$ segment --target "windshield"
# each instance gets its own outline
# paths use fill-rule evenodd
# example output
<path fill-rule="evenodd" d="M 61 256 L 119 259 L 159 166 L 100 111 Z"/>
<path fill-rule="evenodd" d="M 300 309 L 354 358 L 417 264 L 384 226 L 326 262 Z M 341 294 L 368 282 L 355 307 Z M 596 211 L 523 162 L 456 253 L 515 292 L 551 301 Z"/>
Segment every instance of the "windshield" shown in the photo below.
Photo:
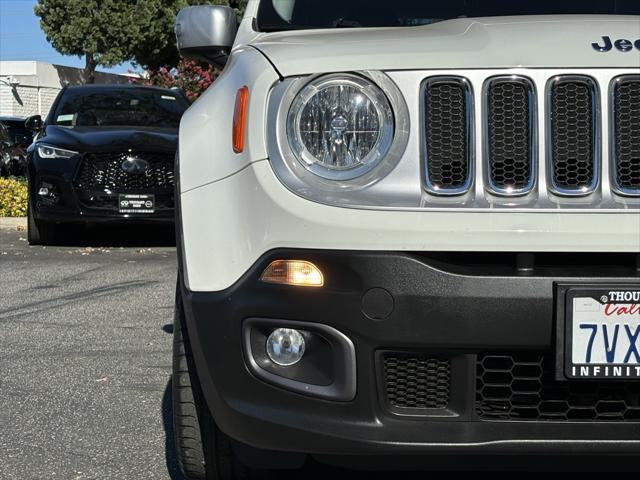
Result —
<path fill-rule="evenodd" d="M 394 0 L 390 2 L 381 0 L 261 0 L 258 16 L 258 26 L 261 31 L 272 31 L 314 28 L 377 27 L 393 27 L 427 25 L 444 20 L 459 18 L 520 15 L 574 14 L 601 14 L 640 15 L 640 0 Z"/>
<path fill-rule="evenodd" d="M 70 89 L 65 92 L 52 118 L 53 124 L 68 127 L 151 127 L 177 129 L 182 115 L 188 107 L 188 103 L 180 93 L 176 92 L 143 88 L 91 89 Z"/>

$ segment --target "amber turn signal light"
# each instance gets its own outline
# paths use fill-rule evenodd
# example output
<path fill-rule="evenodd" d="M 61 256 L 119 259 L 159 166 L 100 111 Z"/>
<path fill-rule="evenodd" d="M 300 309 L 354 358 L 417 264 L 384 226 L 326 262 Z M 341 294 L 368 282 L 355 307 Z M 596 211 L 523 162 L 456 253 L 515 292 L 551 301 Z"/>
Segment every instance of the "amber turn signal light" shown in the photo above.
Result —
<path fill-rule="evenodd" d="M 249 90 L 246 85 L 238 90 L 236 97 L 235 107 L 233 121 L 233 128 L 232 137 L 233 149 L 235 153 L 241 153 L 244 151 L 248 104 L 249 96 Z"/>
<path fill-rule="evenodd" d="M 312 263 L 300 260 L 275 260 L 269 264 L 262 274 L 260 280 L 267 283 L 296 286 L 317 287 L 322 287 L 324 283 L 323 275 L 319 268 Z"/>

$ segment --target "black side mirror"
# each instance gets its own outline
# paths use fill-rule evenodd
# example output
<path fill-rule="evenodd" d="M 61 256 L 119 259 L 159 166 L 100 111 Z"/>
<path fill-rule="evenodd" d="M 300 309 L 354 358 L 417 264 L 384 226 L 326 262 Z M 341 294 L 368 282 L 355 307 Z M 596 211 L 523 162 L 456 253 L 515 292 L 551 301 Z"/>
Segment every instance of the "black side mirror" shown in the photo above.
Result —
<path fill-rule="evenodd" d="M 41 116 L 39 115 L 35 115 L 26 119 L 25 124 L 25 128 L 32 131 L 38 131 L 42 130 L 43 126 L 43 121 Z"/>

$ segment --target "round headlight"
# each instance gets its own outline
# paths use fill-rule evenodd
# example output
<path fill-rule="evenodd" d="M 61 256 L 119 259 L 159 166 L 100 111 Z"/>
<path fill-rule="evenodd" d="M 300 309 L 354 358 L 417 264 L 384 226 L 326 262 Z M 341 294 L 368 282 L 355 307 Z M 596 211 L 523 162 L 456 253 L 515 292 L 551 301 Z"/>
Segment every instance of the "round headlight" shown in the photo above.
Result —
<path fill-rule="evenodd" d="M 287 119 L 287 135 L 291 149 L 299 162 L 310 171 L 323 178 L 331 180 L 349 180 L 362 176 L 377 166 L 389 151 L 394 140 L 394 117 L 390 103 L 383 91 L 371 81 L 360 76 L 339 74 L 322 77 L 307 84 L 300 92 L 291 105 Z"/>

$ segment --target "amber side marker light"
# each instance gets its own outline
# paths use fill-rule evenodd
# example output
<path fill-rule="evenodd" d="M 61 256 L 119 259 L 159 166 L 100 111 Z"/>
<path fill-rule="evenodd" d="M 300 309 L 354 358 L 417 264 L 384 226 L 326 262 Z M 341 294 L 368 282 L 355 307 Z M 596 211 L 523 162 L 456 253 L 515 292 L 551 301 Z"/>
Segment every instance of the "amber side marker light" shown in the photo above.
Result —
<path fill-rule="evenodd" d="M 312 287 L 322 287 L 324 283 L 323 275 L 319 268 L 312 263 L 306 261 L 296 260 L 275 260 L 269 264 L 262 274 L 260 280 L 267 283 L 286 285 Z"/>
<path fill-rule="evenodd" d="M 233 121 L 233 128 L 232 137 L 233 149 L 235 153 L 241 153 L 244 151 L 245 141 L 245 134 L 247 119 L 247 114 L 249 94 L 249 90 L 246 85 L 238 90 L 236 98 Z"/>

